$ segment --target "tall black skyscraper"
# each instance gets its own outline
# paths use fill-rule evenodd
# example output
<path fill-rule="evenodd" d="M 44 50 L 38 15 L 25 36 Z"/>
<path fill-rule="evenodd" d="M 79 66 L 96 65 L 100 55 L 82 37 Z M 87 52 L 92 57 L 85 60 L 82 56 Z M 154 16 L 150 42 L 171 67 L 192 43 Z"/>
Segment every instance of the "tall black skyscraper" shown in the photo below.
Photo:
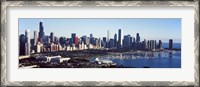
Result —
<path fill-rule="evenodd" d="M 123 36 L 122 38 L 123 34 L 123 30 L 119 29 L 118 32 L 118 47 L 116 48 L 123 48 Z"/>
<path fill-rule="evenodd" d="M 103 47 L 106 48 L 107 46 L 107 44 L 106 37 L 103 37 Z"/>
<path fill-rule="evenodd" d="M 45 33 L 44 32 L 43 22 L 40 22 L 39 25 L 39 38 L 44 38 Z"/>
<path fill-rule="evenodd" d="M 51 43 L 54 43 L 54 33 L 52 32 L 51 31 L 50 36 Z"/>
<path fill-rule="evenodd" d="M 136 43 L 139 43 L 140 42 L 140 38 L 139 33 L 137 33 L 136 38 Z"/>
<path fill-rule="evenodd" d="M 138 32 L 136 35 L 136 38 L 135 49 L 140 50 L 138 49 L 142 49 L 140 42 L 140 37 Z"/>
<path fill-rule="evenodd" d="M 117 34 L 115 32 L 114 39 L 114 47 L 117 47 Z"/>
<path fill-rule="evenodd" d="M 163 41 L 159 40 L 158 49 L 162 49 L 162 42 Z"/>
<path fill-rule="evenodd" d="M 169 41 L 169 48 L 170 50 L 173 49 L 173 40 L 171 38 Z"/>
<path fill-rule="evenodd" d="M 19 50 L 19 55 L 25 55 L 25 48 L 26 38 L 24 34 L 21 34 L 19 38 L 19 43 L 20 41 L 19 45 L 20 43 Z"/>

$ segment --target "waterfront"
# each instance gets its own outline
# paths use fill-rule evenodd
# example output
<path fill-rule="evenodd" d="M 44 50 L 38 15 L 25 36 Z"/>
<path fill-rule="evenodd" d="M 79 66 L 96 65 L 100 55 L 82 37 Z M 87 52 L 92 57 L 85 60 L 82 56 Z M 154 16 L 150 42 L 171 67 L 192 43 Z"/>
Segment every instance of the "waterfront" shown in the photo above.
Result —
<path fill-rule="evenodd" d="M 35 57 L 33 57 L 38 55 L 35 55 L 29 58 L 25 59 L 20 59 L 20 66 L 18 67 L 23 67 L 35 65 L 38 66 L 34 68 L 181 68 L 181 50 L 177 51 L 178 50 L 170 50 L 150 51 L 122 51 L 114 52 L 110 50 L 86 50 L 88 51 L 67 52 L 63 51 L 59 52 L 47 53 L 41 53 L 40 55 L 46 56 L 51 55 L 49 56 L 61 55 L 65 55 L 65 57 L 70 57 L 71 59 L 67 61 L 61 62 L 63 63 L 47 62 L 45 63 L 40 61 Z M 99 63 L 99 61 L 103 61 L 108 63 Z M 98 62 L 97 60 L 98 58 Z"/>
<path fill-rule="evenodd" d="M 101 60 L 111 60 L 116 63 L 119 68 L 120 66 L 134 68 L 181 68 L 181 51 L 164 51 L 162 52 L 133 52 L 121 53 L 109 55 L 101 56 L 98 57 L 100 61 Z M 90 58 L 90 61 L 92 61 L 96 58 Z"/>

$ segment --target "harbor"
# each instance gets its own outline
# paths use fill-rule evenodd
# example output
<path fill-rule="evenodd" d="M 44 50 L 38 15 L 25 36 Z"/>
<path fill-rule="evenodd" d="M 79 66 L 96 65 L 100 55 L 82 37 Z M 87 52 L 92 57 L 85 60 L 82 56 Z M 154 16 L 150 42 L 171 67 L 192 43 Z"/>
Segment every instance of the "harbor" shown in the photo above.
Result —
<path fill-rule="evenodd" d="M 19 59 L 19 67 L 22 68 L 168 68 L 166 67 L 174 68 L 181 67 L 180 60 L 181 62 L 181 51 L 173 50 L 151 51 L 153 52 L 145 51 L 129 51 L 119 52 L 103 51 L 104 52 L 102 55 L 102 51 L 100 51 L 89 50 L 87 51 L 70 52 L 66 52 L 64 53 L 69 55 L 64 55 L 63 52 L 44 53 L 39 55 L 37 54 L 31 56 L 27 58 L 25 58 Z"/>

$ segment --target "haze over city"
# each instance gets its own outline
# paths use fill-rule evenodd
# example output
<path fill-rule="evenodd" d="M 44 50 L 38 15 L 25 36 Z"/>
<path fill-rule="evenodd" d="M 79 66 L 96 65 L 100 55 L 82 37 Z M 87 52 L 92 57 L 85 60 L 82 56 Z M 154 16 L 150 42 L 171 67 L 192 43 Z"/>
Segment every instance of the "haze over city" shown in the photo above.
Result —
<path fill-rule="evenodd" d="M 33 38 L 34 33 L 33 35 L 34 30 L 39 31 L 39 27 L 38 23 L 42 20 L 44 27 L 45 35 L 50 35 L 51 31 L 52 33 L 53 31 L 55 36 L 59 37 L 63 36 L 68 38 L 71 37 L 71 33 L 76 33 L 76 35 L 80 37 L 84 35 L 90 36 L 92 33 L 94 37 L 101 38 L 107 36 L 107 32 L 109 29 L 110 34 L 110 38 L 113 38 L 115 33 L 117 34 L 118 33 L 118 29 L 123 29 L 123 34 L 126 35 L 130 34 L 131 36 L 136 37 L 136 33 L 139 33 L 141 37 L 141 40 L 147 39 L 162 40 L 163 42 L 167 42 L 172 38 L 174 43 L 181 43 L 181 19 L 174 18 L 168 19 L 170 18 L 165 19 L 165 18 L 155 18 L 145 19 L 139 18 L 119 19 L 101 19 L 96 18 L 78 19 L 73 18 L 71 19 L 67 19 L 45 18 L 39 19 L 41 18 L 36 18 L 32 19 L 28 18 L 23 18 L 19 19 L 19 35 L 24 34 L 25 30 L 29 29 L 30 30 L 31 38 Z"/>

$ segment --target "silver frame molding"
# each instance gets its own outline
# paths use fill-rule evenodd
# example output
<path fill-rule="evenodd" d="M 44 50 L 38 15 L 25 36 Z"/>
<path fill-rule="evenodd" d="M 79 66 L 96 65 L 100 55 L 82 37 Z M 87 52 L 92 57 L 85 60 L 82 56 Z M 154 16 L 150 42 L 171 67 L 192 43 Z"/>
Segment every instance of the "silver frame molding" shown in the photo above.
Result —
<path fill-rule="evenodd" d="M 111 86 L 192 86 L 199 87 L 199 0 L 194 0 L 196 1 L 1 1 L 1 87 L 12 86 L 62 86 Z M 195 15 L 195 21 L 194 26 L 195 24 L 195 37 L 194 35 L 195 41 L 195 51 L 194 49 L 195 57 L 195 67 L 194 65 L 195 73 L 195 77 L 194 75 L 195 82 L 190 82 L 180 81 L 182 82 L 174 81 L 147 81 L 122 81 L 118 82 L 112 81 L 65 81 L 61 82 L 47 81 L 35 81 L 31 82 L 25 81 L 19 81 L 11 82 L 6 80 L 6 43 L 6 22 L 6 8 L 9 6 L 194 6 L 195 8 L 195 12 L 194 17 Z"/>

